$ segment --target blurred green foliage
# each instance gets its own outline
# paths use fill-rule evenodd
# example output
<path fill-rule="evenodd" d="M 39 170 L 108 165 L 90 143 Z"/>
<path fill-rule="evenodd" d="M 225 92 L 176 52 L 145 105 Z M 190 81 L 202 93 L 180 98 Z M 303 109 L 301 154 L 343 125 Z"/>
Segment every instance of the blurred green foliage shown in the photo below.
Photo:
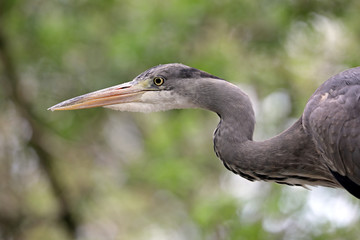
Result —
<path fill-rule="evenodd" d="M 56 174 L 61 183 L 64 197 L 70 204 L 70 211 L 76 218 L 76 239 L 320 239 L 357 239 L 360 234 L 360 204 L 345 191 L 319 188 L 310 191 L 267 183 L 251 183 L 227 171 L 212 151 L 212 132 L 218 122 L 217 115 L 201 110 L 177 110 L 164 113 L 140 114 L 114 112 L 110 110 L 94 109 L 69 112 L 48 112 L 47 108 L 65 99 L 130 80 L 149 67 L 162 63 L 179 62 L 201 69 L 240 85 L 252 98 L 257 115 L 256 139 L 263 139 L 278 133 L 300 116 L 307 100 L 315 89 L 330 76 L 344 69 L 359 65 L 360 40 L 359 1 L 353 0 L 316 1 L 277 0 L 273 1 L 227 0 L 182 0 L 163 1 L 157 0 L 68 1 L 64 0 L 3 0 L 0 4 L 0 27 L 5 37 L 20 79 L 18 92 L 29 102 L 29 110 L 37 117 L 32 120 L 42 127 L 42 142 L 51 153 Z M 0 239 L 69 239 L 59 217 L 59 207 L 37 153 L 28 142 L 34 132 L 29 125 L 29 119 L 24 119 L 16 110 L 4 87 L 0 90 Z M 6 81 L 5 67 L 0 66 L 0 81 Z"/>

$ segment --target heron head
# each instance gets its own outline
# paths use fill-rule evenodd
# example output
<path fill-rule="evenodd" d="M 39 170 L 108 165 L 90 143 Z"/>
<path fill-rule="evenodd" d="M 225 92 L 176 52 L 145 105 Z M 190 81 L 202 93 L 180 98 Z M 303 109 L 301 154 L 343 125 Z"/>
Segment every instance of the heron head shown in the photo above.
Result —
<path fill-rule="evenodd" d="M 122 111 L 143 112 L 165 111 L 166 110 L 184 108 L 193 108 L 200 107 L 195 93 L 200 89 L 195 89 L 197 80 L 202 79 L 220 79 L 212 75 L 194 68 L 189 67 L 182 64 L 174 63 L 155 66 L 145 71 L 129 82 L 89 93 L 64 101 L 49 108 L 49 110 L 71 110 L 98 107 L 102 106 Z"/>

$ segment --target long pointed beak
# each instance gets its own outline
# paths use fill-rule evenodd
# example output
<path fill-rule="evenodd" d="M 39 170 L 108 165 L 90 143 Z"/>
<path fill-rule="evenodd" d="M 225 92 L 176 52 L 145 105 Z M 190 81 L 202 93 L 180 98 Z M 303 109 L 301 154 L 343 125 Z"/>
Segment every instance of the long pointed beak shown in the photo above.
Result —
<path fill-rule="evenodd" d="M 110 105 L 122 103 L 134 102 L 138 101 L 146 90 L 143 85 L 135 81 L 131 81 L 126 83 L 107 88 L 79 96 L 66 100 L 51 107 L 47 109 L 52 111 L 61 110 L 71 110 L 80 109 L 91 108 Z"/>

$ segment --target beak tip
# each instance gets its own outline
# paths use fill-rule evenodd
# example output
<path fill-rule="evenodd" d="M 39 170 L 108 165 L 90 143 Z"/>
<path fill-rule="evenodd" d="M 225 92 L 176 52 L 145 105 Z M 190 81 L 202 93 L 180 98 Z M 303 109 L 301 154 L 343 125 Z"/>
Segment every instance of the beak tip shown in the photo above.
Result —
<path fill-rule="evenodd" d="M 47 110 L 53 112 L 59 109 L 60 108 L 56 106 L 58 105 L 54 105 L 54 106 L 47 108 Z"/>

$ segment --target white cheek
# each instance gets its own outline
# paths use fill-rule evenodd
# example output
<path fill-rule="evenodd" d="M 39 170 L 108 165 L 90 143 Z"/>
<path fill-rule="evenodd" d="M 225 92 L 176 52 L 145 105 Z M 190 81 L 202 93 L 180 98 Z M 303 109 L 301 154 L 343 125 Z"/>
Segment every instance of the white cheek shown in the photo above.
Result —
<path fill-rule="evenodd" d="M 187 99 L 179 95 L 171 93 L 167 91 L 150 91 L 144 93 L 138 102 L 128 103 L 124 103 L 106 106 L 105 107 L 120 111 L 141 112 L 151 112 L 164 111 L 174 109 L 196 108 L 196 106 L 188 101 Z"/>
<path fill-rule="evenodd" d="M 174 109 L 196 108 L 196 106 L 190 102 L 184 97 L 175 93 L 173 93 L 169 91 L 150 91 L 143 94 L 140 101 L 144 103 L 150 103 L 154 106 L 154 110 L 152 111 L 164 111 Z"/>

